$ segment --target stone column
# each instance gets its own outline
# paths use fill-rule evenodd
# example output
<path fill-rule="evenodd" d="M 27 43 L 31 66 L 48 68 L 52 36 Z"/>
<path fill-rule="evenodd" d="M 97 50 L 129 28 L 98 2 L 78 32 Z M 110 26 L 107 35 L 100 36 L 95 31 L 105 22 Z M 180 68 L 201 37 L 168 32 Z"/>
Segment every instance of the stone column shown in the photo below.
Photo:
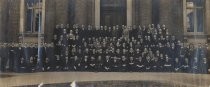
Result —
<path fill-rule="evenodd" d="M 42 20 L 41 29 L 42 31 L 40 32 L 44 33 L 45 27 L 45 18 L 46 14 L 45 16 L 46 8 L 46 0 L 42 0 L 42 18 L 41 22 Z"/>
<path fill-rule="evenodd" d="M 205 22 L 206 23 L 205 26 L 206 24 L 205 29 L 208 35 L 210 35 L 210 14 L 209 16 L 210 12 L 210 0 L 206 0 L 205 9 L 206 10 L 205 17 L 206 15 Z M 209 38 L 210 38 L 210 37 L 209 36 Z"/>
<path fill-rule="evenodd" d="M 183 0 L 183 24 L 184 34 L 188 33 L 187 32 L 187 28 L 186 19 L 186 6 L 187 8 L 186 3 L 187 5 L 186 0 Z"/>
<path fill-rule="evenodd" d="M 100 26 L 100 0 L 95 0 L 95 26 Z"/>
<path fill-rule="evenodd" d="M 209 43 L 210 43 L 210 15 L 209 15 L 210 14 L 210 0 L 206 0 L 206 7 L 205 7 L 205 10 L 206 10 L 205 16 L 206 16 L 205 21 L 206 24 L 205 24 L 206 26 L 205 26 L 205 29 L 208 35 L 208 39 L 207 40 L 208 40 L 208 47 L 210 48 L 210 44 Z M 208 55 L 207 55 L 207 58 L 208 58 L 208 63 L 210 63 L 210 49 L 208 50 Z M 210 67 L 209 67 L 209 72 L 210 72 Z M 209 65 L 210 66 L 210 65 Z"/>
<path fill-rule="evenodd" d="M 127 2 L 127 26 L 132 26 L 132 0 L 126 0 Z"/>
<path fill-rule="evenodd" d="M 20 27 L 19 32 L 22 33 L 24 32 L 25 24 L 25 0 L 20 0 Z"/>
<path fill-rule="evenodd" d="M 41 9 L 42 7 L 41 12 L 42 12 L 41 19 L 42 17 L 41 22 L 41 27 L 40 25 L 41 30 L 38 35 L 38 44 L 40 42 L 44 42 L 44 38 L 46 38 L 42 35 L 46 32 L 44 32 L 45 30 L 45 16 L 46 12 L 45 14 L 46 10 L 45 12 L 46 8 L 46 0 L 42 0 Z"/>

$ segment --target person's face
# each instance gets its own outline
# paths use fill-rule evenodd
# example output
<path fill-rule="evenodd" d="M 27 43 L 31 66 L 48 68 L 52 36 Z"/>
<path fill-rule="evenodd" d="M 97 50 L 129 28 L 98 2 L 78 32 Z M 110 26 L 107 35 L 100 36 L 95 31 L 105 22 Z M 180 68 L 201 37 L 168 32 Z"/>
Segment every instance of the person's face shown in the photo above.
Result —
<path fill-rule="evenodd" d="M 140 50 L 139 49 L 135 50 L 137 51 L 138 54 Z"/>
<path fill-rule="evenodd" d="M 130 57 L 130 60 L 133 60 L 133 57 Z"/>
<path fill-rule="evenodd" d="M 79 59 L 77 58 L 79 57 L 75 56 L 75 60 Z"/>
<path fill-rule="evenodd" d="M 158 30 L 160 28 L 160 24 L 158 24 L 157 26 Z"/>
<path fill-rule="evenodd" d="M 131 41 L 130 44 L 131 48 L 133 44 L 132 43 Z"/>
<path fill-rule="evenodd" d="M 125 56 L 123 56 L 122 59 L 124 62 L 126 60 Z"/>
<path fill-rule="evenodd" d="M 145 37 L 146 41 L 148 39 L 146 35 Z"/>
<path fill-rule="evenodd" d="M 61 41 L 63 38 L 62 34 L 60 37 Z"/>
<path fill-rule="evenodd" d="M 106 56 L 106 60 L 109 60 L 109 58 L 110 57 Z"/>
<path fill-rule="evenodd" d="M 159 30 L 159 34 L 162 34 L 162 30 L 160 28 Z"/>
<path fill-rule="evenodd" d="M 143 39 L 140 39 L 140 42 L 143 43 Z"/>
<path fill-rule="evenodd" d="M 169 40 L 169 36 L 166 36 L 166 40 Z"/>
<path fill-rule="evenodd" d="M 161 39 L 163 39 L 163 36 L 161 34 Z"/>
<path fill-rule="evenodd" d="M 123 47 L 125 47 L 125 43 L 123 43 Z"/>
<path fill-rule="evenodd" d="M 167 46 L 168 47 L 170 47 L 170 43 L 168 41 Z"/>
<path fill-rule="evenodd" d="M 72 32 L 74 31 L 70 30 L 70 34 L 74 33 Z"/>
<path fill-rule="evenodd" d="M 101 60 L 102 59 L 100 55 L 98 58 L 98 60 Z"/>
<path fill-rule="evenodd" d="M 63 32 L 64 32 L 65 35 L 67 33 L 65 28 Z"/>
<path fill-rule="evenodd" d="M 57 39 L 57 35 L 54 35 L 54 39 L 56 40 Z"/>
<path fill-rule="evenodd" d="M 106 43 L 104 41 L 103 46 L 104 47 L 106 47 Z"/>
<path fill-rule="evenodd" d="M 146 26 L 143 26 L 143 30 L 147 29 L 146 28 Z"/>
<path fill-rule="evenodd" d="M 150 41 L 150 36 L 148 36 L 148 40 Z"/>
<path fill-rule="evenodd" d="M 136 38 L 132 37 L 132 41 L 133 40 Z"/>
<path fill-rule="evenodd" d="M 87 55 L 85 58 L 85 61 L 87 61 L 88 57 L 87 59 Z"/>
<path fill-rule="evenodd" d="M 181 41 L 178 41 L 178 45 L 181 45 Z"/>
<path fill-rule="evenodd" d="M 175 44 L 173 43 L 172 42 L 172 47 L 175 48 Z"/>
<path fill-rule="evenodd" d="M 172 36 L 172 40 L 175 40 L 175 36 Z"/>

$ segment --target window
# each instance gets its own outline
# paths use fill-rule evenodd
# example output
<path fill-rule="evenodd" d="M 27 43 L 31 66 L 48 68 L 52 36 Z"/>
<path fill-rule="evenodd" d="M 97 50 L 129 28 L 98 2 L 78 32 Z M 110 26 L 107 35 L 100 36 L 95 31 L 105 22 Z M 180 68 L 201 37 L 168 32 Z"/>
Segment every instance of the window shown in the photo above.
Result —
<path fill-rule="evenodd" d="M 40 28 L 40 32 L 41 31 L 42 17 L 42 0 L 26 0 L 26 22 L 25 26 L 26 24 L 25 32 L 27 33 L 31 33 L 38 32 Z"/>
<path fill-rule="evenodd" d="M 101 8 L 100 12 L 101 14 L 100 18 L 101 22 L 100 20 L 101 25 L 106 26 L 104 25 L 108 26 L 121 25 L 126 25 L 126 10 L 127 12 L 126 7 L 126 0 L 101 0 L 101 6 L 100 4 Z"/>
<path fill-rule="evenodd" d="M 194 33 L 192 34 L 199 33 L 203 33 L 204 31 L 204 7 L 205 7 L 204 5 L 205 1 L 203 0 L 187 0 L 186 11 L 186 23 L 187 21 L 186 25 L 186 29 L 187 33 Z"/>

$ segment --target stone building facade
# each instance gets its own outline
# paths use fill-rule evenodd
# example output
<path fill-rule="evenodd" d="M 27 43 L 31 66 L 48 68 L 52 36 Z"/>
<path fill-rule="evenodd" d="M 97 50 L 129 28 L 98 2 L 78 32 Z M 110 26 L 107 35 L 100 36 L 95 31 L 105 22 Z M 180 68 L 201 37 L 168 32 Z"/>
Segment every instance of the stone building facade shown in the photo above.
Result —
<path fill-rule="evenodd" d="M 119 5 L 120 1 L 124 1 L 126 3 L 124 7 L 127 9 L 124 10 L 125 16 L 125 22 L 127 26 L 134 25 L 146 25 L 154 23 L 154 24 L 158 23 L 159 24 L 165 24 L 168 28 L 170 33 L 176 35 L 180 39 L 187 42 L 193 42 L 192 38 L 196 37 L 199 41 L 204 43 L 209 42 L 210 29 L 210 0 L 204 0 L 205 5 L 203 5 L 204 9 L 204 30 L 202 34 L 197 34 L 193 35 L 186 32 L 186 8 L 189 0 L 116 0 Z M 71 24 L 90 25 L 97 25 L 99 26 L 102 20 L 103 10 L 102 5 L 103 0 L 42 0 L 42 28 L 41 32 L 43 39 L 43 41 L 48 43 L 51 42 L 53 35 L 53 31 L 57 23 L 58 24 L 68 24 L 73 25 Z M 26 5 L 24 2 L 27 0 L 0 0 L 0 40 L 2 42 L 37 42 L 37 33 L 25 33 L 24 30 L 27 22 L 25 18 L 26 16 L 25 12 L 26 10 Z M 112 8 L 107 8 L 108 12 L 112 13 Z M 20 39 L 24 37 L 24 40 Z M 106 0 L 109 1 L 114 1 L 112 0 Z"/>

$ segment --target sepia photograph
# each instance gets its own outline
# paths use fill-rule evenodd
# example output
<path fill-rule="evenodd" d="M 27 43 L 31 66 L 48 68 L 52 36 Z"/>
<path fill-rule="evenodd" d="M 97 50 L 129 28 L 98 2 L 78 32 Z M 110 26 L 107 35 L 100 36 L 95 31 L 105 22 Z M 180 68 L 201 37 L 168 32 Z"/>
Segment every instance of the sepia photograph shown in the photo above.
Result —
<path fill-rule="evenodd" d="M 0 0 L 0 87 L 210 87 L 210 4 L 210 0 Z"/>

